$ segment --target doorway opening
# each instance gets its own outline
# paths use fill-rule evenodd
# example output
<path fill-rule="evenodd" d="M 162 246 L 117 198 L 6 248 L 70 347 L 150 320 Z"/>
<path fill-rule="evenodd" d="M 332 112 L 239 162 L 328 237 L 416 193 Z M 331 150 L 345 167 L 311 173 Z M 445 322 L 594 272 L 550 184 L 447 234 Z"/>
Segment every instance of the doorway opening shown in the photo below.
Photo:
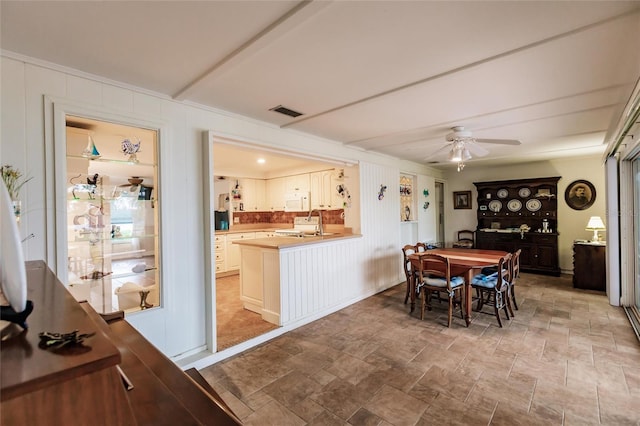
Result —
<path fill-rule="evenodd" d="M 444 183 L 435 181 L 435 193 L 437 225 L 437 245 L 440 247 L 444 247 L 445 237 L 445 226 L 444 203 Z"/>
<path fill-rule="evenodd" d="M 258 292 L 253 286 L 242 289 L 240 245 L 233 243 L 239 239 L 243 241 L 275 237 L 275 230 L 294 229 L 295 218 L 302 216 L 307 217 L 311 209 L 321 211 L 324 232 L 341 232 L 351 224 L 349 214 L 345 205 L 350 205 L 349 184 L 357 175 L 348 173 L 349 167 L 344 163 L 301 154 L 287 153 L 267 147 L 212 137 L 211 144 L 212 187 L 209 205 L 214 211 L 211 215 L 214 235 L 215 263 L 212 268 L 216 272 L 211 283 L 215 293 L 215 336 L 217 353 L 275 330 L 280 326 L 266 320 L 274 316 L 267 308 L 262 309 L 262 301 L 269 299 L 261 285 Z M 307 201 L 297 207 L 289 202 L 295 198 Z"/>

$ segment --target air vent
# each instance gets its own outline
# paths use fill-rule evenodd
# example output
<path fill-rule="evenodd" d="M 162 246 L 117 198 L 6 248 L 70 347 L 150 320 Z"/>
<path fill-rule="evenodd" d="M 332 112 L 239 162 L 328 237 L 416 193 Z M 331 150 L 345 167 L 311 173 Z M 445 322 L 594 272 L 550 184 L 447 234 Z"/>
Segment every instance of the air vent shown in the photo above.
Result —
<path fill-rule="evenodd" d="M 285 107 L 281 105 L 278 106 L 270 109 L 270 111 L 274 111 L 288 116 L 295 117 L 293 118 L 303 115 L 303 114 Z"/>

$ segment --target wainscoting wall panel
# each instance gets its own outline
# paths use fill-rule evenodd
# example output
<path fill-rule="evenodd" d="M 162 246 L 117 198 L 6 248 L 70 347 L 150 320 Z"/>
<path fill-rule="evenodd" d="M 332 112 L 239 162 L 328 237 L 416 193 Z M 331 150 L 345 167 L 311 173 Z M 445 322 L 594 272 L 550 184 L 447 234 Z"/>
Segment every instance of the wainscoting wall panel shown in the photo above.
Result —
<path fill-rule="evenodd" d="M 280 257 L 281 283 L 281 325 L 286 325 L 325 311 L 342 304 L 355 296 L 355 286 L 358 281 L 357 254 L 361 252 L 362 239 L 350 239 L 339 242 L 326 243 L 281 250 Z"/>

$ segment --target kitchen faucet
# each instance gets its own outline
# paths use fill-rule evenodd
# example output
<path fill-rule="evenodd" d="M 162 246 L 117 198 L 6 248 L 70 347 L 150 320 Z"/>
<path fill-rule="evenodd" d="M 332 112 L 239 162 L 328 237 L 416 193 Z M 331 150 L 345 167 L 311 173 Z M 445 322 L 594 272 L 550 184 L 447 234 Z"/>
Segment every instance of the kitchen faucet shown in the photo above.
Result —
<path fill-rule="evenodd" d="M 322 236 L 323 234 L 322 214 L 322 211 L 318 209 L 311 209 L 307 218 L 307 222 L 311 217 L 313 212 L 318 212 L 319 222 L 319 235 Z"/>

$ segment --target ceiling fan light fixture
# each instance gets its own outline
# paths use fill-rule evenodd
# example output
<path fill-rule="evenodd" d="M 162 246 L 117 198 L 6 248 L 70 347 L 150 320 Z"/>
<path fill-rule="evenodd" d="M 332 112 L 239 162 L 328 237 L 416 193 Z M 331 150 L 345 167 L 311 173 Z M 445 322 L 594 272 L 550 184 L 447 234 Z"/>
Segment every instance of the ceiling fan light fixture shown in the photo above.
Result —
<path fill-rule="evenodd" d="M 462 159 L 462 153 L 460 149 L 455 147 L 450 151 L 449 156 L 449 161 L 454 162 L 460 162 Z"/>
<path fill-rule="evenodd" d="M 462 159 L 463 161 L 470 160 L 472 157 L 468 149 L 465 147 L 463 150 L 462 155 Z"/>
<path fill-rule="evenodd" d="M 465 166 L 464 162 L 471 159 L 472 156 L 468 149 L 465 145 L 466 140 L 462 139 L 455 139 L 453 145 L 453 146 L 449 154 L 449 161 L 457 163 L 457 171 L 460 172 Z"/>

